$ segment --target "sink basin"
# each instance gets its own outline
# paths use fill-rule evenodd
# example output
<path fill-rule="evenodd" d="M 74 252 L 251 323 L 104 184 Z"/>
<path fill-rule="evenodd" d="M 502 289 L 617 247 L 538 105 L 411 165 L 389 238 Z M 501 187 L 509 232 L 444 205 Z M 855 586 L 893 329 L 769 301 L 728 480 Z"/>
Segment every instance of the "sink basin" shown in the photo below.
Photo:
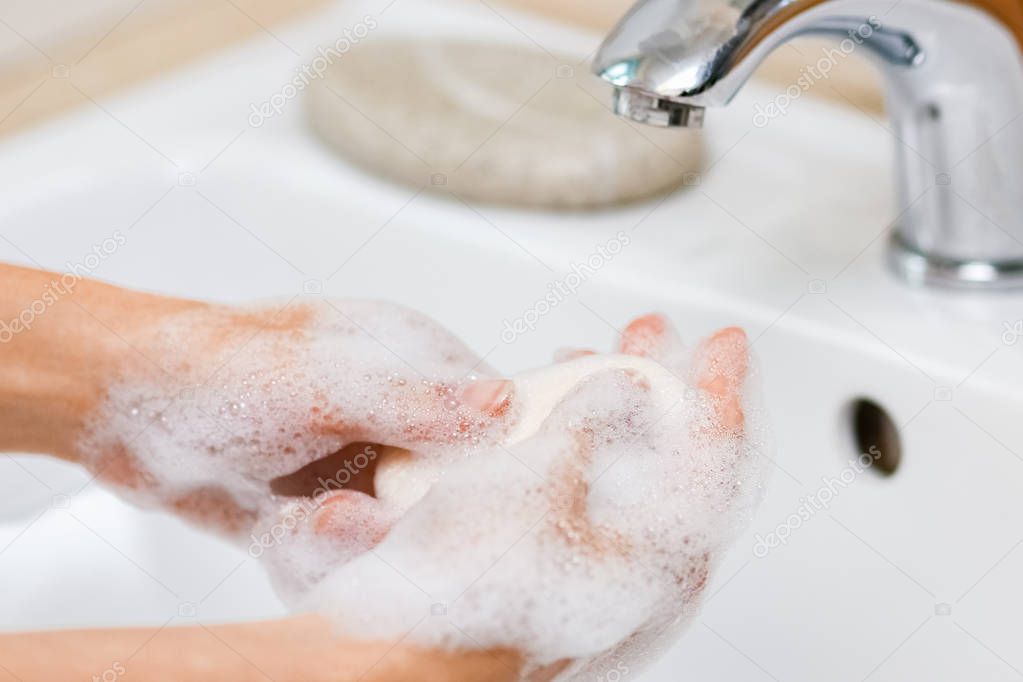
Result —
<path fill-rule="evenodd" d="M 264 100 L 292 77 L 299 60 L 269 37 L 0 145 L 0 259 L 58 269 L 90 261 L 94 276 L 132 287 L 219 300 L 332 296 L 385 298 L 418 308 L 443 323 L 501 371 L 514 372 L 547 363 L 554 349 L 566 346 L 608 348 L 630 317 L 653 309 L 666 313 L 691 341 L 725 324 L 741 324 L 752 337 L 775 433 L 772 475 L 759 515 L 715 575 L 702 614 L 666 657 L 634 679 L 804 680 L 1017 680 L 1023 667 L 1017 613 L 1023 564 L 1023 423 L 1017 418 L 1023 384 L 1023 294 L 984 295 L 909 289 L 887 274 L 882 263 L 885 237 L 900 208 L 893 205 L 887 123 L 805 97 L 763 128 L 752 125 L 755 108 L 776 94 L 754 83 L 727 109 L 712 112 L 705 130 L 712 166 L 682 190 L 662 198 L 595 213 L 549 213 L 463 204 L 442 194 L 389 184 L 339 160 L 305 130 L 299 100 L 258 129 L 246 123 L 251 103 Z M 10 586 L 0 606 L 0 628 L 9 629 L 204 622 L 272 617 L 285 613 L 257 564 L 246 555 L 157 512 L 139 510 L 120 501 L 75 468 L 27 456 L 0 459 L 0 582 Z M 902 461 L 893 476 L 854 465 L 860 451 L 850 405 L 870 398 L 888 414 L 901 438 Z M 466 14 L 498 41 L 576 46 L 582 54 L 600 38 L 485 9 Z M 307 54 L 357 15 L 337 7 L 276 36 Z M 555 306 L 539 305 L 551 282 L 564 279 L 621 232 L 630 237 L 620 254 L 589 268 L 575 292 Z M 124 242 L 97 262 L 87 254 L 117 232 Z M 533 320 L 523 334 L 504 331 L 518 319 Z M 414 24 L 417 10 L 409 9 L 394 28 Z"/>

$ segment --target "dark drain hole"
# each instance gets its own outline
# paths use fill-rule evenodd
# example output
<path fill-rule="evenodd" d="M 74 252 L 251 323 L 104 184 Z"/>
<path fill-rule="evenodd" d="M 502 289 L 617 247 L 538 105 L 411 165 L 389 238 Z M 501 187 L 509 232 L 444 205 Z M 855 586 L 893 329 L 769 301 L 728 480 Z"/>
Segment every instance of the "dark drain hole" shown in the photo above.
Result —
<path fill-rule="evenodd" d="M 853 402 L 851 413 L 851 427 L 858 453 L 866 453 L 873 458 L 872 470 L 886 476 L 893 474 L 899 466 L 902 455 L 902 446 L 897 426 L 885 409 L 872 400 L 862 398 Z"/>

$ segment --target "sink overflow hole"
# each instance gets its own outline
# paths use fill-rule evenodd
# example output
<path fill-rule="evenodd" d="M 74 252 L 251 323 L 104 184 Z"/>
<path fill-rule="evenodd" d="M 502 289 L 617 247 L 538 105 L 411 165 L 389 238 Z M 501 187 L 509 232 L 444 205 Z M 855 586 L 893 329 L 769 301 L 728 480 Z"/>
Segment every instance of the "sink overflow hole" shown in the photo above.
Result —
<path fill-rule="evenodd" d="M 871 469 L 885 477 L 895 473 L 901 461 L 902 449 L 898 428 L 888 412 L 876 402 L 865 398 L 854 400 L 850 414 L 850 427 L 858 453 L 866 453 L 874 459 Z"/>

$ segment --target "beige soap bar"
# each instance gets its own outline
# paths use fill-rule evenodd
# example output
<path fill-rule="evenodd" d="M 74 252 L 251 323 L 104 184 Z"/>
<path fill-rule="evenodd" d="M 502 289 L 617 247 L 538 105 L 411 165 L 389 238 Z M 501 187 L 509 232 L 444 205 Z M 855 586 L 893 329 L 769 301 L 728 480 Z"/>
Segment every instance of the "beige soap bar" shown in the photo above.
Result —
<path fill-rule="evenodd" d="M 377 39 L 359 46 L 310 86 L 307 104 L 312 127 L 347 159 L 390 179 L 452 195 L 462 200 L 548 208 L 579 209 L 636 200 L 687 184 L 702 165 L 703 138 L 698 131 L 656 129 L 623 120 L 610 112 L 610 87 L 583 69 L 570 66 L 580 60 L 553 56 L 539 49 L 454 39 Z"/>

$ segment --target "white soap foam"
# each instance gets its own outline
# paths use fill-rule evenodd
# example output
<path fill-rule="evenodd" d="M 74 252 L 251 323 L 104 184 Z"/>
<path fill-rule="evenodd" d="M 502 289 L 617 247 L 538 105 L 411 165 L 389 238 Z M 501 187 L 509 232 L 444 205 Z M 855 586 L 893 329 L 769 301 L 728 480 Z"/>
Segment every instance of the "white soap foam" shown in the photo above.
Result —
<path fill-rule="evenodd" d="M 537 419 L 510 434 L 505 445 L 477 448 L 467 457 L 421 454 L 449 459 L 429 491 L 403 515 L 385 539 L 372 551 L 333 571 L 301 604 L 307 609 L 331 610 L 346 632 L 385 638 L 406 634 L 406 641 L 442 647 L 511 647 L 529 653 L 534 667 L 573 660 L 563 679 L 583 678 L 608 660 L 635 662 L 660 637 L 669 638 L 694 612 L 709 571 L 750 512 L 759 492 L 760 478 L 749 427 L 745 439 L 724 437 L 713 429 L 712 407 L 706 398 L 687 398 L 686 384 L 652 361 L 622 356 L 589 357 L 517 379 L 525 414 Z"/>
<path fill-rule="evenodd" d="M 80 448 L 84 458 L 142 501 L 201 514 L 226 499 L 238 507 L 233 517 L 205 519 L 255 543 L 283 597 L 297 609 L 325 613 L 348 635 L 448 648 L 511 648 L 524 653 L 529 671 L 553 664 L 564 665 L 558 679 L 580 679 L 628 660 L 633 670 L 686 623 L 696 609 L 708 575 L 730 541 L 752 513 L 762 481 L 763 424 L 747 378 L 742 396 L 745 429 L 722 429 L 717 423 L 715 398 L 695 388 L 688 352 L 676 347 L 661 355 L 664 362 L 624 355 L 584 357 L 515 378 L 514 409 L 491 424 L 456 400 L 463 385 L 489 373 L 463 345 L 429 320 L 410 311 L 378 303 L 346 302 L 312 307 L 296 333 L 259 333 L 239 348 L 226 348 L 210 366 L 223 366 L 210 381 L 188 361 L 188 339 L 202 338 L 203 321 L 186 316 L 162 334 L 157 352 L 180 353 L 179 370 L 194 387 L 185 399 L 162 384 L 126 379 L 113 389 Z M 391 445 L 366 450 L 362 463 L 376 462 L 376 498 L 351 491 L 323 494 L 312 502 L 271 495 L 270 482 L 337 451 L 353 440 Z"/>
<path fill-rule="evenodd" d="M 139 351 L 152 362 L 142 362 L 139 371 L 111 387 L 102 411 L 93 419 L 79 445 L 81 460 L 112 483 L 130 486 L 139 501 L 168 504 L 208 484 L 230 496 L 247 515 L 276 511 L 281 501 L 267 502 L 267 482 L 339 450 L 346 442 L 383 440 L 398 446 L 411 446 L 424 440 L 473 442 L 484 432 L 481 419 L 457 400 L 460 388 L 490 372 L 462 343 L 425 316 L 397 306 L 367 301 L 345 301 L 241 313 L 227 308 L 182 312 Z M 157 358 L 164 371 L 152 370 Z"/>

